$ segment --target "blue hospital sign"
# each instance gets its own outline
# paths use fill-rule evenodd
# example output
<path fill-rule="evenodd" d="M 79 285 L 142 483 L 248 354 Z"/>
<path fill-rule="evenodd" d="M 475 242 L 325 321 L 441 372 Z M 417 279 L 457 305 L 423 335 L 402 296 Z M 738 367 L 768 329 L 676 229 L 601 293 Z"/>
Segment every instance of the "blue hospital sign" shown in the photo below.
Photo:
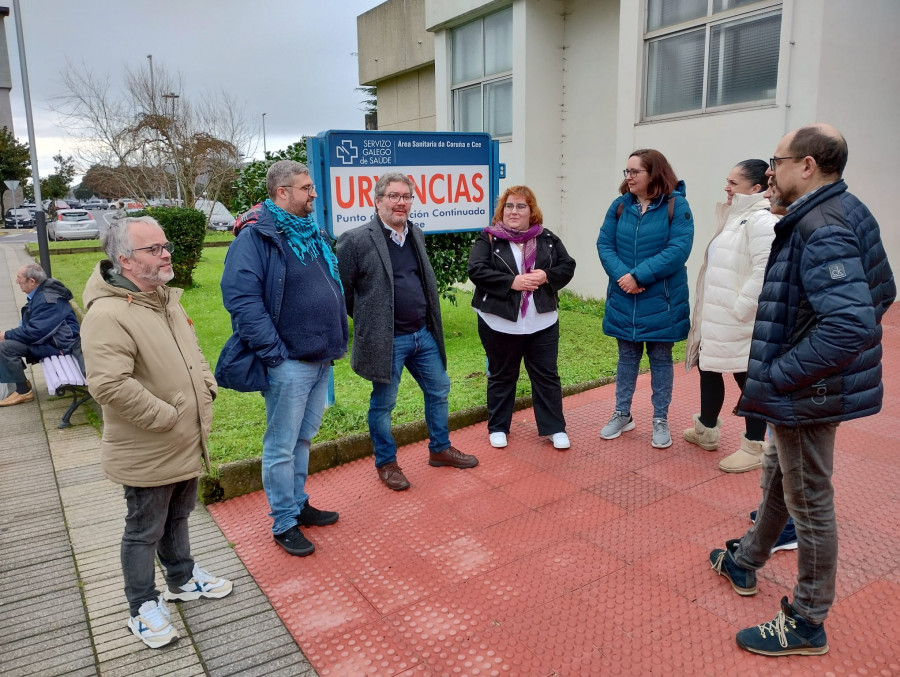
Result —
<path fill-rule="evenodd" d="M 386 172 L 399 172 L 408 176 L 414 184 L 414 200 L 409 219 L 429 233 L 480 230 L 490 223 L 498 182 L 497 146 L 487 133 L 468 133 L 346 131 L 329 131 L 307 141 L 311 166 L 321 193 L 316 208 L 320 222 L 327 225 L 335 237 L 346 231 L 369 221 L 375 213 L 373 190 L 379 177 Z"/>

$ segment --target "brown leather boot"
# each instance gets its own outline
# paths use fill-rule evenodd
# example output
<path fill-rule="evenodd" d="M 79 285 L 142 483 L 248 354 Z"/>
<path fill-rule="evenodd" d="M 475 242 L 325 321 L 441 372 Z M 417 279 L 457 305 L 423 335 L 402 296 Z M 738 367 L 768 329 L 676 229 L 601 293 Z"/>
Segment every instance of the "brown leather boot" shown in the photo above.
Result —
<path fill-rule="evenodd" d="M 392 462 L 380 467 L 376 468 L 377 473 L 382 482 L 387 485 L 390 489 L 397 491 L 402 491 L 408 489 L 410 484 L 399 466 L 396 462 Z"/>

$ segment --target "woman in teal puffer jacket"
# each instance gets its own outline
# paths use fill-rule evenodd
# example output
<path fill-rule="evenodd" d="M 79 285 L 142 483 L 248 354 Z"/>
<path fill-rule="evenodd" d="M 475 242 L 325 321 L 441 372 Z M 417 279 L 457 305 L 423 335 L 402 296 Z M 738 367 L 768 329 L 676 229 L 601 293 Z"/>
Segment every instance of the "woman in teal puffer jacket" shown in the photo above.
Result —
<path fill-rule="evenodd" d="M 689 295 L 686 264 L 693 243 L 693 219 L 686 199 L 684 182 L 678 180 L 670 164 L 658 150 L 643 149 L 634 151 L 629 158 L 619 190 L 622 195 L 610 205 L 597 241 L 598 254 L 609 279 L 603 328 L 605 334 L 617 338 L 619 355 L 616 378 L 616 409 L 610 421 L 601 432 L 602 439 L 613 439 L 635 427 L 631 414 L 631 404 L 645 342 L 651 370 L 652 403 L 654 408 L 652 446 L 662 449 L 671 445 L 667 416 L 673 385 L 672 346 L 687 337 L 690 322 Z"/>

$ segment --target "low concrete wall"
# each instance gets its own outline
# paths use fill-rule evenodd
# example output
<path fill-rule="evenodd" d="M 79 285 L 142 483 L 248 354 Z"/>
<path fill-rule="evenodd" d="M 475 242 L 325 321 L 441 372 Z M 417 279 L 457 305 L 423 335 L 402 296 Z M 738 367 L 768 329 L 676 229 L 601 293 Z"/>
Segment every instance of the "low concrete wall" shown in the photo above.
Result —
<path fill-rule="evenodd" d="M 253 458 L 219 465 L 218 478 L 207 475 L 201 477 L 199 493 L 202 501 L 207 504 L 262 490 L 261 458 Z M 374 447 L 368 434 L 361 434 L 311 445 L 309 471 L 311 474 L 371 455 Z M 428 433 L 424 419 L 392 427 L 392 433 L 398 447 L 427 439 Z M 455 430 L 487 420 L 488 416 L 486 405 L 449 413 L 449 430 Z M 563 387 L 563 396 L 569 396 L 614 382 L 614 376 Z M 517 397 L 516 410 L 532 407 L 532 397 Z"/>

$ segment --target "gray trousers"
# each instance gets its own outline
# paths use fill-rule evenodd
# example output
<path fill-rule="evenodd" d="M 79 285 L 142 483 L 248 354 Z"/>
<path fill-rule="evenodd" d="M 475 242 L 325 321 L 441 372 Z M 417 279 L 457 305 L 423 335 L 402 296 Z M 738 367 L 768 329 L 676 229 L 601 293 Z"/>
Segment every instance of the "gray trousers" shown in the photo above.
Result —
<path fill-rule="evenodd" d="M 13 340 L 5 339 L 0 342 L 0 383 L 14 383 L 18 385 L 23 385 L 26 381 L 24 360 L 30 353 L 28 344 Z"/>
<path fill-rule="evenodd" d="M 834 448 L 837 424 L 830 423 L 799 427 L 769 425 L 771 443 L 764 455 L 761 477 L 762 497 L 756 521 L 742 538 L 734 558 L 741 567 L 759 570 L 771 556 L 771 551 L 789 518 L 793 516 L 798 540 L 798 574 L 792 606 L 801 617 L 813 624 L 823 623 L 834 600 L 838 549 L 837 529 L 834 506 L 834 492 L 832 483 Z"/>
<path fill-rule="evenodd" d="M 155 559 L 156 555 L 165 570 L 165 577 L 169 588 L 174 590 L 189 581 L 192 576 L 194 561 L 191 555 L 188 528 L 188 518 L 196 503 L 198 484 L 198 477 L 177 483 L 155 487 L 139 487 L 125 486 L 124 491 L 127 504 L 126 524 L 120 550 L 126 595 L 132 616 L 136 616 L 142 604 L 147 601 L 157 599 L 159 595 L 155 585 Z"/>

